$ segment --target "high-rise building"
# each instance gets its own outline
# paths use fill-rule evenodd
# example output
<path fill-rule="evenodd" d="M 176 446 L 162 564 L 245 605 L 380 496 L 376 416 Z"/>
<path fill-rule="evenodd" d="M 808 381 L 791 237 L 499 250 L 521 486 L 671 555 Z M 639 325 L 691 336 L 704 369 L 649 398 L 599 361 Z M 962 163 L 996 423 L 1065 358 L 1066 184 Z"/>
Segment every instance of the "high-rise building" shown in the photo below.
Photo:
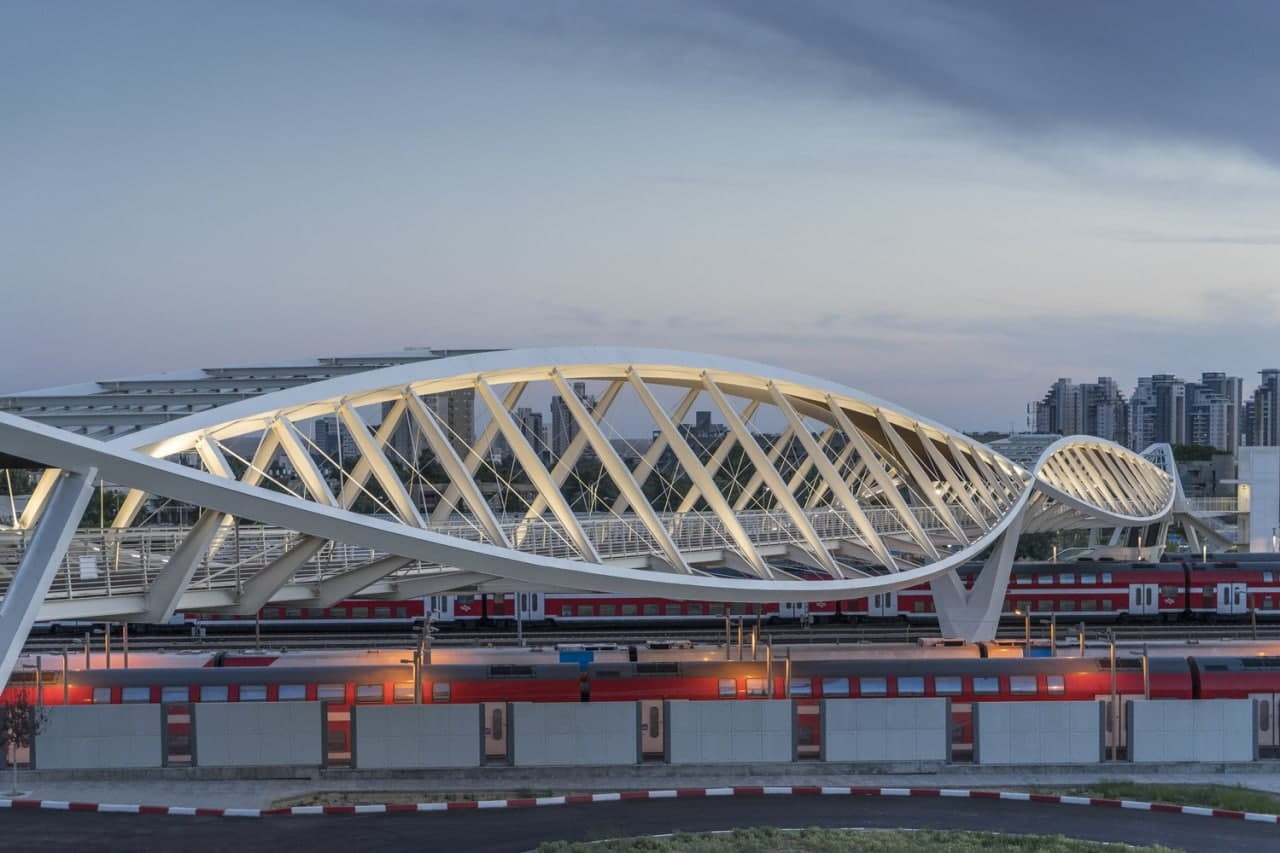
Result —
<path fill-rule="evenodd" d="M 442 430 L 448 438 L 459 456 L 465 458 L 475 439 L 474 398 L 475 392 L 472 387 L 438 394 L 426 395 L 421 398 L 426 408 L 435 414 Z M 402 418 L 388 442 L 388 454 L 393 460 L 405 464 L 416 464 L 427 444 L 413 418 L 406 413 Z M 383 403 L 382 412 L 384 419 L 394 404 L 390 401 Z"/>
<path fill-rule="evenodd" d="M 1045 435 L 1053 434 L 1062 435 L 1087 434 L 1126 444 L 1128 431 L 1128 405 L 1115 380 L 1109 377 L 1099 377 L 1096 383 L 1075 384 L 1068 378 L 1058 378 L 1042 400 L 1029 405 L 1028 428 L 1036 434 Z"/>
<path fill-rule="evenodd" d="M 1234 452 L 1240 444 L 1243 431 L 1243 415 L 1242 408 L 1243 398 L 1241 377 L 1228 376 L 1221 372 L 1206 372 L 1201 375 L 1200 385 L 1222 398 L 1224 442 L 1220 445 L 1216 444 L 1211 445 L 1221 449 Z"/>
<path fill-rule="evenodd" d="M 1129 445 L 1132 449 L 1140 451 L 1153 443 L 1187 444 L 1186 427 L 1186 382 L 1170 374 L 1156 374 L 1148 377 L 1140 377 L 1130 401 L 1130 428 Z"/>
<path fill-rule="evenodd" d="M 1280 369 L 1265 369 L 1260 371 L 1261 381 L 1252 398 L 1251 416 L 1249 426 L 1249 444 L 1256 446 L 1280 446 Z"/>
<path fill-rule="evenodd" d="M 544 463 L 550 462 L 550 450 L 548 446 L 543 413 L 528 407 L 519 407 L 514 414 L 514 420 L 522 435 Z"/>
<path fill-rule="evenodd" d="M 550 448 L 552 457 L 558 459 L 564 455 L 569 445 L 578 434 L 579 426 L 568 406 L 560 395 L 551 398 L 551 423 Z M 588 412 L 594 411 L 598 403 L 597 399 L 587 393 L 586 382 L 574 382 L 573 391 Z M 584 450 L 583 457 L 588 459 L 594 455 L 589 447 Z"/>

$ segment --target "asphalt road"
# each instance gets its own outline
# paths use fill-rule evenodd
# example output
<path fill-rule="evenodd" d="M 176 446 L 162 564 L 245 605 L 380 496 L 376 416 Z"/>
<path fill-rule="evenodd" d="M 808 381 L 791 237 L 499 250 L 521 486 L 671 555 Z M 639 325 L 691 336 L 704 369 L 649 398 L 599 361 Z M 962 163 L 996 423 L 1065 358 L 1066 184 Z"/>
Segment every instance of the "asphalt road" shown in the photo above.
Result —
<path fill-rule="evenodd" d="M 200 851 L 306 850 L 310 853 L 340 853 L 442 850 L 524 852 L 547 840 L 592 840 L 621 836 L 756 826 L 968 829 L 1024 834 L 1065 834 L 1084 839 L 1142 844 L 1160 843 L 1178 849 L 1216 853 L 1276 849 L 1280 844 L 1280 826 L 1234 820 L 1105 808 L 991 800 L 803 796 L 618 802 L 505 810 L 462 810 L 439 813 L 249 819 L 106 814 L 17 810 L 0 812 L 0 850 L 82 853 L 89 851 Z"/>

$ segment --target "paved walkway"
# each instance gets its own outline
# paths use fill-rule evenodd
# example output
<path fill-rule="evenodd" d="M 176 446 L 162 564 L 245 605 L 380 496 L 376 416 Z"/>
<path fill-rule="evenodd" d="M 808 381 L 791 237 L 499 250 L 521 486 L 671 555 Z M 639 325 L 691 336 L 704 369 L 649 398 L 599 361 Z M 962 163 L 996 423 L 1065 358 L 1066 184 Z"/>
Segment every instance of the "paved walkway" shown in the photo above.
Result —
<path fill-rule="evenodd" d="M 670 788 L 732 786 L 828 786 L 963 788 L 1029 790 L 1040 786 L 1081 785 L 1102 780 L 1128 780 L 1143 783 L 1236 785 L 1280 794 L 1280 767 L 1269 764 L 1227 765 L 1204 768 L 1113 765 L 1098 767 L 1013 769 L 1009 768 L 951 767 L 928 773 L 818 773 L 802 764 L 783 768 L 646 767 L 632 768 L 557 768 L 537 769 L 485 768 L 478 771 L 423 771 L 414 775 L 381 776 L 337 772 L 312 778 L 206 779 L 184 778 L 170 771 L 165 779 L 120 773 L 111 778 L 76 779 L 68 774 L 21 773 L 19 786 L 32 799 L 217 808 L 265 808 L 280 800 L 318 793 L 331 793 L 335 802 L 342 792 L 376 792 L 386 794 L 375 801 L 390 803 L 420 801 L 449 793 L 474 792 L 519 795 Z"/>

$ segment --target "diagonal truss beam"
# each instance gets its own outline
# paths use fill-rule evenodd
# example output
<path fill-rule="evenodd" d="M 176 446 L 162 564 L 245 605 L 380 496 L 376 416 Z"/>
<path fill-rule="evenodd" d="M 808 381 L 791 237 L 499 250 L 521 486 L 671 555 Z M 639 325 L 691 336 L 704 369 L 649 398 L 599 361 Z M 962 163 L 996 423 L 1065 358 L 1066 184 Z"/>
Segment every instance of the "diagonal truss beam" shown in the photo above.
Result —
<path fill-rule="evenodd" d="M 539 457 L 511 416 L 482 376 L 477 376 L 475 384 L 477 395 L 487 408 L 494 422 L 537 491 L 543 494 L 553 515 L 559 522 L 583 560 L 600 564 L 601 559 L 593 544 Z"/>
<path fill-rule="evenodd" d="M 739 436 L 730 430 L 720 442 L 706 466 L 708 473 L 714 478 L 726 461 L 733 448 L 739 445 Z M 692 510 L 701 494 L 699 489 L 692 485 L 676 511 L 679 515 Z M 750 422 L 760 404 L 758 400 L 751 400 L 745 408 L 740 418 L 744 422 Z"/>
<path fill-rule="evenodd" d="M 816 441 L 805 427 L 799 415 L 788 399 L 772 381 L 768 383 L 768 391 L 776 407 L 781 411 L 797 437 L 801 441 L 810 457 L 814 459 L 824 480 L 863 538 L 865 543 L 884 566 L 892 571 L 898 571 L 899 567 L 839 473 L 817 445 Z"/>
<path fill-rule="evenodd" d="M 447 475 L 491 542 L 507 547 L 512 547 L 492 508 L 484 498 L 480 488 L 474 479 L 466 470 L 452 443 L 444 433 L 434 414 L 428 409 L 419 396 L 410 389 L 406 389 L 402 401 Z"/>
<path fill-rule="evenodd" d="M 633 471 L 633 477 L 643 490 L 650 475 L 656 470 L 657 463 L 667 448 L 670 441 L 664 433 L 660 432 Z M 669 417 L 674 423 L 682 423 L 700 393 L 699 387 L 693 387 L 683 396 Z M 630 506 L 624 495 L 619 495 L 613 506 L 612 511 L 615 515 L 620 515 Z"/>
<path fill-rule="evenodd" d="M 744 424 L 710 376 L 705 371 L 702 375 L 703 386 L 723 415 L 729 429 L 738 439 L 767 486 L 773 491 L 778 502 L 813 553 L 813 557 L 825 571 L 833 577 L 839 578 L 844 576 L 840 567 L 832 557 L 825 544 L 811 524 L 806 514 L 774 465 L 769 462 L 765 453 L 747 430 Z"/>
<path fill-rule="evenodd" d="M 295 472 L 314 501 L 330 506 L 337 506 L 337 501 L 314 460 L 306 450 L 296 426 L 286 418 L 278 417 L 272 422 L 272 429 Z"/>
<path fill-rule="evenodd" d="M 553 369 L 551 375 L 553 384 L 560 391 L 564 403 L 579 427 L 579 435 L 583 435 L 594 450 L 602 465 L 622 493 L 627 494 L 634 512 L 656 542 L 664 558 L 675 570 L 688 574 L 692 572 L 674 542 L 633 478 L 627 466 L 598 427 L 596 422 L 576 395 L 571 390 L 558 369 Z"/>
<path fill-rule="evenodd" d="M 404 523 L 417 527 L 425 527 L 425 522 L 399 476 L 365 423 L 349 403 L 345 401 L 338 406 L 337 414 L 351 435 L 363 461 L 367 462 L 375 479 L 384 491 Z"/>
<path fill-rule="evenodd" d="M 467 454 L 464 466 L 467 476 L 471 479 L 479 469 L 494 440 L 500 432 L 496 419 L 491 419 Z M 443 524 L 455 510 L 457 502 L 462 495 L 462 486 L 451 480 L 429 520 L 432 525 Z M 509 412 L 517 405 L 527 385 L 527 382 L 516 382 L 511 385 L 501 404 L 504 411 Z"/>
<path fill-rule="evenodd" d="M 763 475 L 757 467 L 748 482 L 734 503 L 733 508 L 735 512 L 742 512 L 747 508 L 764 483 Z M 780 457 L 785 448 L 790 444 L 794 436 L 794 430 L 788 425 L 776 442 L 769 448 L 766 457 L 771 467 L 776 464 L 776 460 Z"/>
<path fill-rule="evenodd" d="M 302 541 L 281 555 L 244 582 L 238 601 L 232 612 L 241 615 L 248 615 L 256 613 L 269 601 L 272 595 L 286 583 L 304 564 L 318 553 L 329 541 L 323 537 L 305 536 Z"/>
<path fill-rule="evenodd" d="M 888 439 L 898 457 L 907 468 L 916 486 L 916 491 L 922 494 L 933 508 L 938 518 L 952 536 L 962 543 L 968 544 L 969 540 L 950 508 L 941 498 L 933 478 L 928 475 L 903 438 L 888 420 L 883 410 L 877 407 L 875 414 L 882 432 Z"/>
<path fill-rule="evenodd" d="M 634 367 L 628 367 L 627 372 L 628 380 L 664 437 L 694 485 L 701 489 L 704 497 L 746 562 L 757 575 L 764 578 L 773 578 L 773 572 L 756 548 L 734 512 L 693 450 L 683 438 L 675 424 L 663 409 Z"/>
<path fill-rule="evenodd" d="M 551 471 L 551 477 L 557 488 L 561 488 L 573 471 L 587 445 L 587 438 L 580 430 L 573 438 L 563 454 Z M 621 380 L 616 380 L 608 386 L 592 413 L 593 421 L 598 424 L 606 417 L 624 384 Z M 531 503 L 525 515 L 526 521 L 540 517 L 547 507 L 546 499 L 539 493 Z"/>
<path fill-rule="evenodd" d="M 145 597 L 145 604 L 141 620 L 153 624 L 165 623 L 171 618 L 183 593 L 187 588 L 197 568 L 201 558 L 207 551 L 222 522 L 224 513 L 214 510 L 206 510 L 201 515 L 186 537 L 169 558 L 164 567 L 150 585 Z"/>

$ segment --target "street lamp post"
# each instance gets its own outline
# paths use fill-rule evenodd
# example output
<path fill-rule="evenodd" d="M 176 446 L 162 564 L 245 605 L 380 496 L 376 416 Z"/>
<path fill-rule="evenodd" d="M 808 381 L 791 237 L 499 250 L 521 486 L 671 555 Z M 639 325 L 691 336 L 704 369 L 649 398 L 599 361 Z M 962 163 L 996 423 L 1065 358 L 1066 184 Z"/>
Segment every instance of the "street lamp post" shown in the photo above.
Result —
<path fill-rule="evenodd" d="M 1024 657 L 1030 657 L 1030 611 L 1025 611 L 1018 609 L 1014 611 L 1015 615 L 1022 616 L 1024 620 Z"/>

